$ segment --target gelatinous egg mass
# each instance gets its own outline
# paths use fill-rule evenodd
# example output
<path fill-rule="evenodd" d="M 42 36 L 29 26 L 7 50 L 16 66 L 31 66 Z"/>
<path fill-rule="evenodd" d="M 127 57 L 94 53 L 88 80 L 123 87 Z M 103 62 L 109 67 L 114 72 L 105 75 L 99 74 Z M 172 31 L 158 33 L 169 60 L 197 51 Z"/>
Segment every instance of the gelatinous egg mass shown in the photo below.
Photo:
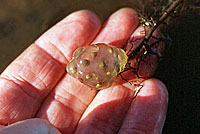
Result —
<path fill-rule="evenodd" d="M 100 44 L 93 44 L 89 46 L 78 48 L 75 51 L 73 55 L 73 59 L 69 62 L 66 68 L 68 73 L 69 74 L 73 77 L 79 80 L 79 81 L 92 88 L 103 89 L 111 86 L 114 82 L 117 77 L 117 76 L 124 68 L 127 62 L 128 57 L 127 56 L 124 50 L 116 47 L 107 45 L 103 43 L 98 43 Z"/>

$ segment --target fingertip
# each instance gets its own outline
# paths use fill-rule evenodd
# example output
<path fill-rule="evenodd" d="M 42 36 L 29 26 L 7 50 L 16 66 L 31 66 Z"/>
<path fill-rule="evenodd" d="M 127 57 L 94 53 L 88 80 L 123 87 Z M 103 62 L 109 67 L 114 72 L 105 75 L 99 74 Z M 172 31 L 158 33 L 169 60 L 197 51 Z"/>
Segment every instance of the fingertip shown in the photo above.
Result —
<path fill-rule="evenodd" d="M 123 7 L 125 8 L 122 8 L 116 11 L 114 14 L 116 14 L 121 13 L 119 14 L 124 13 L 129 14 L 135 16 L 139 17 L 138 16 L 138 12 L 137 11 L 133 9 L 128 7 Z"/>
<path fill-rule="evenodd" d="M 132 33 L 139 25 L 139 22 L 137 10 L 136 12 L 134 9 L 130 8 L 122 8 L 118 10 L 112 14 L 110 18 L 115 18 L 112 20 L 116 21 L 114 20 L 121 22 L 121 24 L 127 25 L 128 28 L 132 29 Z M 119 26 L 118 28 L 120 28 Z"/>
<path fill-rule="evenodd" d="M 47 31 L 39 38 L 35 41 L 35 45 L 36 44 L 50 55 L 65 65 L 71 60 L 72 56 L 73 53 L 76 48 L 84 46 L 89 45 L 92 41 L 97 35 L 101 27 L 101 23 L 100 20 L 98 16 L 92 12 L 88 10 L 80 10 L 72 13 L 67 16 Z"/>
<path fill-rule="evenodd" d="M 87 22 L 88 20 L 92 22 L 90 23 L 94 23 L 92 25 L 95 27 L 99 27 L 100 29 L 101 23 L 101 22 L 98 16 L 93 12 L 89 10 L 83 9 L 85 10 L 79 10 L 74 12 L 67 16 L 62 20 L 60 21 L 62 22 L 66 22 L 70 20 L 71 21 L 76 20 L 80 18 L 81 15 L 82 17 L 81 19 L 83 20 L 84 17 Z"/>
<path fill-rule="evenodd" d="M 168 94 L 166 86 L 159 80 L 155 79 L 149 79 L 144 81 L 143 86 L 138 95 L 133 101 L 130 107 L 126 117 L 121 128 L 120 133 L 128 132 L 133 133 L 144 133 L 154 134 L 161 133 L 163 128 L 166 116 L 168 100 Z"/>
<path fill-rule="evenodd" d="M 114 45 L 120 48 L 125 44 L 132 33 L 139 25 L 139 23 L 138 16 L 136 11 L 130 8 L 122 8 L 112 14 L 108 19 L 104 25 L 102 29 L 93 43 L 97 43 L 102 42 L 110 45 Z"/>

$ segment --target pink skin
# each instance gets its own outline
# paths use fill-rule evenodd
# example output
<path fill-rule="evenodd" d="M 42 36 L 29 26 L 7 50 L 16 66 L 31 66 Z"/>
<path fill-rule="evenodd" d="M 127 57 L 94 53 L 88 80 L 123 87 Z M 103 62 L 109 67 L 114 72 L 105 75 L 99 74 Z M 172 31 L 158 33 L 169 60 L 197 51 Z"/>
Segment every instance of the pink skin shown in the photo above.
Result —
<path fill-rule="evenodd" d="M 157 68 L 158 62 L 159 60 L 157 56 L 161 56 L 164 50 L 165 45 L 163 41 L 159 41 L 161 42 L 154 44 L 156 45 L 151 46 L 151 50 L 159 55 L 154 54 L 150 52 L 146 52 L 148 51 L 146 50 L 139 52 L 133 57 L 129 59 L 128 63 L 131 63 L 131 67 L 133 67 L 136 69 L 138 69 L 137 74 L 137 76 L 135 72 L 133 72 L 130 70 L 127 71 L 122 73 L 123 78 L 127 79 L 128 80 L 134 81 L 135 83 L 143 81 L 143 80 L 152 77 L 155 72 Z M 144 38 L 145 34 L 145 30 L 146 30 L 146 34 L 148 31 L 148 27 L 145 27 L 145 29 L 144 28 L 143 26 L 139 26 L 133 33 L 130 38 L 125 48 L 127 55 L 130 55 L 132 51 L 134 51 L 142 42 Z M 145 45 L 149 46 L 158 41 L 159 40 L 153 39 L 155 38 L 150 38 L 148 43 Z M 154 37 L 160 37 L 160 36 L 159 32 L 155 31 L 153 34 Z M 141 77 L 139 80 L 138 77 Z M 136 58 L 139 57 L 138 59 Z"/>
<path fill-rule="evenodd" d="M 1 75 L 0 80 L 0 124 L 7 126 L 0 129 L 0 133 L 5 134 L 9 134 L 17 131 L 23 134 L 35 131 L 35 127 L 42 130 L 46 128 L 53 133 L 59 133 L 54 129 L 56 128 L 63 134 L 76 133 L 96 134 L 100 133 L 113 134 L 118 132 L 123 134 L 132 133 L 136 134 L 143 133 L 154 134 L 161 133 L 166 114 L 168 96 L 166 88 L 159 80 L 153 79 L 146 80 L 141 91 L 135 100 L 130 99 L 134 96 L 133 87 L 127 83 L 119 84 L 98 92 L 89 88 L 70 76 L 65 71 L 65 67 L 71 58 L 73 52 L 76 48 L 94 43 L 102 42 L 110 45 L 114 45 L 118 47 L 122 47 L 139 25 L 137 14 L 133 9 L 125 8 L 114 13 L 108 20 L 102 28 L 99 20 L 97 16 L 91 12 L 85 10 L 74 12 L 45 33 L 37 40 L 14 61 L 8 67 Z M 23 121 L 10 126 L 6 125 L 19 121 Z M 42 118 L 48 121 L 49 123 L 42 120 L 37 118 Z M 28 120 L 36 117 L 37 119 Z M 27 122 L 30 125 L 26 126 Z"/>

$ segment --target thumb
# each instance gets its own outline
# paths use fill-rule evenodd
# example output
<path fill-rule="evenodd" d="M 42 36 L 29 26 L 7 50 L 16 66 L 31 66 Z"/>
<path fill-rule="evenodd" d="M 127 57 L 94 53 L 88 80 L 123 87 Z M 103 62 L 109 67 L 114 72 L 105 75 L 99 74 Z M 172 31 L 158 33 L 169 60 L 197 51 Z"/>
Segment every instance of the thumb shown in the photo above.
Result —
<path fill-rule="evenodd" d="M 29 119 L 22 121 L 20 121 L 18 122 L 3 128 L 3 129 L 0 130 L 0 134 L 61 134 L 60 132 L 49 123 L 45 120 L 37 118 L 33 118 L 35 119 Z"/>

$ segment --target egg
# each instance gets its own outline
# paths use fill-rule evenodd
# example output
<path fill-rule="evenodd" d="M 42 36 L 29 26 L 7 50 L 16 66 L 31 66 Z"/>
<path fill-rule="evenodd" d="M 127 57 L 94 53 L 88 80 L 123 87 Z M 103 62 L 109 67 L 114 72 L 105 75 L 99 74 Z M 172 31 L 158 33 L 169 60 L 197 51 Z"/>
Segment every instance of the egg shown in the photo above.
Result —
<path fill-rule="evenodd" d="M 115 46 L 111 46 L 104 43 L 97 43 L 99 44 L 94 44 L 87 46 L 78 48 L 74 51 L 72 59 L 67 65 L 66 69 L 69 75 L 70 75 L 89 87 L 98 89 L 102 89 L 110 87 L 115 81 L 118 75 L 125 67 L 127 63 L 128 58 L 124 50 L 116 47 Z"/>

